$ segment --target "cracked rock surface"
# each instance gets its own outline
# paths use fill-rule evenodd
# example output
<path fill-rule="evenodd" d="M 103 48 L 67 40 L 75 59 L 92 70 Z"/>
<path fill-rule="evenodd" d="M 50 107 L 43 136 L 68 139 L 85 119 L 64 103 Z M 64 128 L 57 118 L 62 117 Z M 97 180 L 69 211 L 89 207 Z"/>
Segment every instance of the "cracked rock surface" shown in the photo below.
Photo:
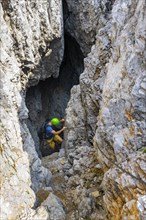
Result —
<path fill-rule="evenodd" d="M 32 219 L 35 212 L 32 208 L 34 205 L 36 199 L 35 192 L 37 192 L 39 188 L 49 185 L 51 178 L 51 172 L 43 167 L 34 146 L 34 141 L 27 126 L 26 121 L 28 117 L 28 110 L 25 103 L 25 99 L 26 89 L 30 86 L 34 85 L 41 79 L 49 78 L 52 74 L 56 78 L 59 73 L 60 64 L 62 60 L 64 48 L 63 39 L 63 29 L 62 6 L 62 1 L 35 1 L 23 0 L 19 1 L 15 0 L 7 1 L 7 0 L 0 3 L 1 11 L 1 83 L 1 146 L 0 150 L 1 164 L 1 191 L 2 197 L 1 204 L 2 208 L 1 219 Z M 50 219 L 47 211 L 43 207 L 37 210 L 35 219 Z"/>
<path fill-rule="evenodd" d="M 88 220 L 146 220 L 146 214 L 146 106 L 146 15 L 145 0 L 138 1 L 110 0 L 73 1 L 69 0 L 63 1 L 64 7 L 64 25 L 67 32 L 76 39 L 85 57 L 84 62 L 84 71 L 80 76 L 79 85 L 74 86 L 71 91 L 71 95 L 66 112 L 66 123 L 67 128 L 64 133 L 64 149 L 40 160 L 35 148 L 35 140 L 27 126 L 28 112 L 25 99 L 28 87 L 36 85 L 40 80 L 44 80 L 52 76 L 57 78 L 63 57 L 64 47 L 62 0 L 37 1 L 31 0 L 7 0 L 1 2 L 1 28 L 2 32 L 1 39 L 1 142 L 0 150 L 1 172 L 1 196 L 2 219 L 14 220 Z"/>
<path fill-rule="evenodd" d="M 91 47 L 91 51 L 84 60 L 84 64 L 85 68 L 80 77 L 80 85 L 73 88 L 71 96 L 66 113 L 66 124 L 69 128 L 66 132 L 66 143 L 69 149 L 76 149 L 83 140 L 90 149 L 93 144 L 97 160 L 104 174 L 100 187 L 103 191 L 103 208 L 106 213 L 105 219 L 146 219 L 146 159 L 145 155 L 146 137 L 146 92 L 145 88 L 146 76 L 145 32 L 146 30 L 143 24 L 146 22 L 144 1 L 126 2 L 121 0 L 114 2 L 111 12 L 102 24 L 102 27 L 97 30 L 95 45 Z M 77 161 L 72 159 L 73 168 L 80 173 L 80 169 Z M 80 153 L 77 158 L 82 158 Z M 98 184 L 95 190 L 99 190 Z"/>

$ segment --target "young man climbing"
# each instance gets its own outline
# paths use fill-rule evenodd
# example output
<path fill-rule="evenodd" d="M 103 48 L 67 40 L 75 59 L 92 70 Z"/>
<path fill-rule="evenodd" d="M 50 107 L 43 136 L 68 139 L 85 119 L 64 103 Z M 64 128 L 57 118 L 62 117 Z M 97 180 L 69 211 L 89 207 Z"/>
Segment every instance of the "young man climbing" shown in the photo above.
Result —
<path fill-rule="evenodd" d="M 53 118 L 52 120 L 47 123 L 46 130 L 46 134 L 47 142 L 52 149 L 56 148 L 55 147 L 55 142 L 60 143 L 60 145 L 63 141 L 63 139 L 58 135 L 66 129 L 66 127 L 64 127 L 61 129 L 57 131 L 56 132 L 53 128 L 53 126 L 59 126 L 61 123 L 62 122 L 63 124 L 64 120 L 64 119 L 59 120 L 58 118 Z"/>

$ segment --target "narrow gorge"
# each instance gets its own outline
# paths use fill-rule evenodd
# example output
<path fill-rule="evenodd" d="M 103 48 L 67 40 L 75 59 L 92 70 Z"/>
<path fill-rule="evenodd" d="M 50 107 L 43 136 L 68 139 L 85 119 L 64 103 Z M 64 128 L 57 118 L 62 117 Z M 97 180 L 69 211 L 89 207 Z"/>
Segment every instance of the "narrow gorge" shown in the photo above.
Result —
<path fill-rule="evenodd" d="M 40 147 L 41 138 L 40 130 L 43 129 L 44 123 L 47 118 L 51 118 L 56 117 L 60 118 L 60 119 L 65 117 L 65 110 L 70 97 L 70 91 L 73 85 L 79 84 L 79 77 L 83 70 L 83 55 L 78 44 L 75 39 L 67 33 L 64 36 L 64 55 L 63 60 L 61 64 L 59 73 L 59 77 L 55 78 L 52 77 L 48 79 L 41 81 L 35 86 L 30 87 L 27 91 L 26 96 L 26 104 L 29 111 L 28 126 L 34 140 L 38 154 L 47 155 L 51 153 L 49 148 L 44 148 L 44 146 Z M 39 152 L 41 149 L 42 153 Z"/>
<path fill-rule="evenodd" d="M 146 214 L 146 26 L 146 9 L 145 0 L 74 0 L 1 0 L 1 83 L 1 143 L 0 148 L 1 188 L 0 219 L 5 220 L 146 220 Z M 66 129 L 63 135 L 64 143 L 53 151 L 43 142 L 41 133 L 45 120 L 52 117 L 65 118 Z"/>

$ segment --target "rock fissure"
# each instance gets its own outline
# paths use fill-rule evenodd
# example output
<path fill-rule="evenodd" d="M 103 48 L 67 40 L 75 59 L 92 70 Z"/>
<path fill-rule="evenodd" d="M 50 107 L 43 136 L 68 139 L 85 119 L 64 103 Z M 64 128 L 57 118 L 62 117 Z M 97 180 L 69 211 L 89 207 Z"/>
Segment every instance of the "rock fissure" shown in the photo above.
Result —
<path fill-rule="evenodd" d="M 76 1 L 68 0 L 44 0 L 40 1 L 32 0 L 10 0 L 1 2 L 1 60 L 2 64 L 1 73 L 1 145 L 0 149 L 1 173 L 1 218 L 9 220 L 24 220 L 28 219 L 35 220 L 127 220 L 146 220 L 146 161 L 145 157 L 146 129 L 146 67 L 145 63 L 146 59 L 145 49 L 146 41 L 146 15 L 145 1 L 103 0 L 80 0 Z M 50 150 L 47 144 L 42 144 L 41 128 L 45 120 L 52 117 L 65 118 L 64 146 L 58 148 L 55 152 Z"/>
<path fill-rule="evenodd" d="M 52 77 L 44 81 L 40 81 L 37 85 L 29 88 L 26 94 L 26 104 L 29 111 L 28 126 L 36 144 L 36 148 L 40 156 L 41 155 L 46 156 L 52 152 L 44 141 L 42 146 L 39 145 L 42 141 L 42 136 L 41 131 L 42 133 L 44 123 L 47 118 L 54 118 L 52 117 L 64 118 L 65 114 L 65 109 L 69 100 L 70 96 L 70 91 L 73 86 L 79 83 L 79 77 L 83 70 L 83 55 L 81 51 L 79 46 L 73 37 L 72 37 L 67 33 L 65 33 L 65 47 L 64 58 L 60 68 L 60 73 L 58 78 L 54 78 Z"/>

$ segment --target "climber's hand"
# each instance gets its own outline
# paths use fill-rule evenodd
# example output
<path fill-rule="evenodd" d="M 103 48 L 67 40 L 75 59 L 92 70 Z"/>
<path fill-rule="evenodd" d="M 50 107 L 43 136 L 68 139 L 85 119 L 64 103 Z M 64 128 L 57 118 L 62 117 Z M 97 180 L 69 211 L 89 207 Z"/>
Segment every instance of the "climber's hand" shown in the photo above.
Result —
<path fill-rule="evenodd" d="M 64 127 L 62 129 L 64 130 L 68 127 Z"/>

